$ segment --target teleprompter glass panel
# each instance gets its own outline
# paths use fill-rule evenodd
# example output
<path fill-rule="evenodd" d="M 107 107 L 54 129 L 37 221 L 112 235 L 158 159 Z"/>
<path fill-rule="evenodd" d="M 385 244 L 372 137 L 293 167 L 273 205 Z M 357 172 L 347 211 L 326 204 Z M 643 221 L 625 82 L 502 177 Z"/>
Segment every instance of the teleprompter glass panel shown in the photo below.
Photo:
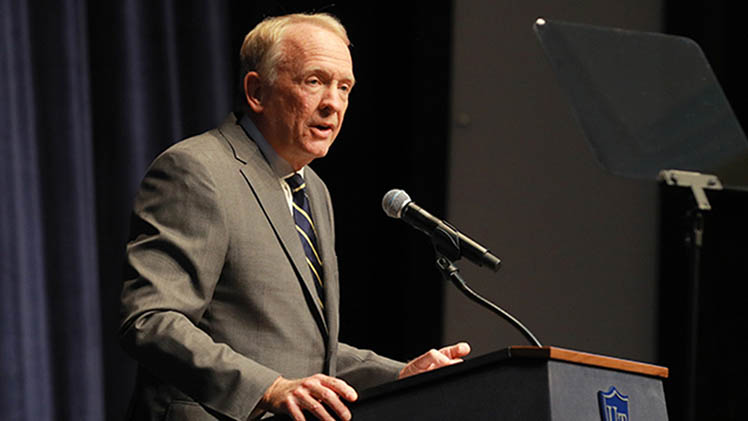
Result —
<path fill-rule="evenodd" d="M 695 42 L 687 38 L 655 33 L 642 32 L 538 19 L 533 27 L 562 87 L 569 95 L 573 109 L 591 148 L 601 165 L 614 174 L 626 177 L 656 179 L 660 170 L 670 169 L 688 170 L 717 175 L 724 185 L 733 187 L 748 186 L 748 142 L 703 52 Z"/>

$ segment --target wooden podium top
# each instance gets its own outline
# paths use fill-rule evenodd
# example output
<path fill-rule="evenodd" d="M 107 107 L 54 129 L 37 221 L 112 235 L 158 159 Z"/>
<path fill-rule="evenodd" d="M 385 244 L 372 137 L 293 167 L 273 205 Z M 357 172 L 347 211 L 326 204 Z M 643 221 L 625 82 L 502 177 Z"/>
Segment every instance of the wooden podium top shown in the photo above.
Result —
<path fill-rule="evenodd" d="M 462 363 L 453 365 L 374 387 L 361 392 L 361 398 L 370 399 L 437 381 L 443 378 L 462 374 L 474 370 L 481 370 L 488 366 L 499 364 L 507 364 L 511 361 L 525 360 L 552 361 L 557 361 L 605 369 L 614 370 L 663 379 L 668 377 L 668 368 L 660 366 L 611 357 L 547 346 L 542 347 L 528 346 L 513 346 L 484 355 L 469 359 Z"/>
<path fill-rule="evenodd" d="M 545 346 L 540 348 L 533 346 L 513 346 L 508 348 L 509 357 L 532 358 L 547 359 L 567 362 L 622 371 L 663 378 L 667 378 L 669 373 L 668 368 L 660 366 L 628 360 L 593 354 L 553 347 Z"/>

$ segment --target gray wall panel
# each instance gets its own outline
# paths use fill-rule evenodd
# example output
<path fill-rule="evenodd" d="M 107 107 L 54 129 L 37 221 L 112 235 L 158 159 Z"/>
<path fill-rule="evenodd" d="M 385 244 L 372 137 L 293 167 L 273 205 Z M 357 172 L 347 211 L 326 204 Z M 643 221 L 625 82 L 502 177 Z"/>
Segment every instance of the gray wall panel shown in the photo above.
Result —
<path fill-rule="evenodd" d="M 476 238 L 503 259 L 505 265 L 497 275 L 461 262 L 462 274 L 474 288 L 521 319 L 546 344 L 645 361 L 655 360 L 657 277 L 657 195 L 655 182 L 620 179 L 605 172 L 596 162 L 530 26 L 537 17 L 649 31 L 662 31 L 662 0 L 506 1 L 465 0 L 455 2 L 453 58 L 451 161 L 449 170 L 448 219 L 464 232 Z M 502 321 L 466 299 L 450 285 L 445 285 L 444 341 L 470 340 L 476 355 L 515 344 L 526 344 L 523 338 Z"/>

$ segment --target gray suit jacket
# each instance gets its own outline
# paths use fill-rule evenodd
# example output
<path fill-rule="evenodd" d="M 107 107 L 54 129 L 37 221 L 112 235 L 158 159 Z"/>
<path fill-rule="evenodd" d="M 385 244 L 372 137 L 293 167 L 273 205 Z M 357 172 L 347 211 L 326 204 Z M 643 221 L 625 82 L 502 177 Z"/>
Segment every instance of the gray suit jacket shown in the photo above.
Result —
<path fill-rule="evenodd" d="M 182 420 L 245 419 L 276 377 L 298 378 L 321 372 L 340 377 L 359 389 L 395 379 L 403 364 L 338 342 L 339 300 L 337 259 L 334 248 L 334 224 L 330 196 L 322 180 L 310 169 L 304 171 L 324 269 L 325 309 L 317 304 L 315 287 L 286 201 L 276 176 L 254 142 L 248 138 L 232 114 L 218 129 L 181 141 L 156 158 L 146 174 L 135 201 L 121 303 L 121 339 L 123 347 L 140 363 L 129 418 L 140 420 L 178 419 Z"/>

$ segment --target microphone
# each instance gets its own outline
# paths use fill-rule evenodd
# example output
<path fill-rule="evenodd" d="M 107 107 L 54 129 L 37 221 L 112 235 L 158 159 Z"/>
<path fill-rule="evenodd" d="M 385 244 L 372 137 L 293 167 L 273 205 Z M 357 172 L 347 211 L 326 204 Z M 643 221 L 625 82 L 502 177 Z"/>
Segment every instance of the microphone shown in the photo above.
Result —
<path fill-rule="evenodd" d="M 454 256 L 447 256 L 455 260 L 464 257 L 479 266 L 485 266 L 497 272 L 501 264 L 501 260 L 480 244 L 460 232 L 446 222 L 435 217 L 414 203 L 405 191 L 398 189 L 392 189 L 384 195 L 382 202 L 382 208 L 387 215 L 396 219 L 401 219 L 434 239 L 436 243 L 443 239 L 433 237 L 438 236 L 443 237 L 445 232 L 450 237 L 451 247 L 457 248 Z"/>

